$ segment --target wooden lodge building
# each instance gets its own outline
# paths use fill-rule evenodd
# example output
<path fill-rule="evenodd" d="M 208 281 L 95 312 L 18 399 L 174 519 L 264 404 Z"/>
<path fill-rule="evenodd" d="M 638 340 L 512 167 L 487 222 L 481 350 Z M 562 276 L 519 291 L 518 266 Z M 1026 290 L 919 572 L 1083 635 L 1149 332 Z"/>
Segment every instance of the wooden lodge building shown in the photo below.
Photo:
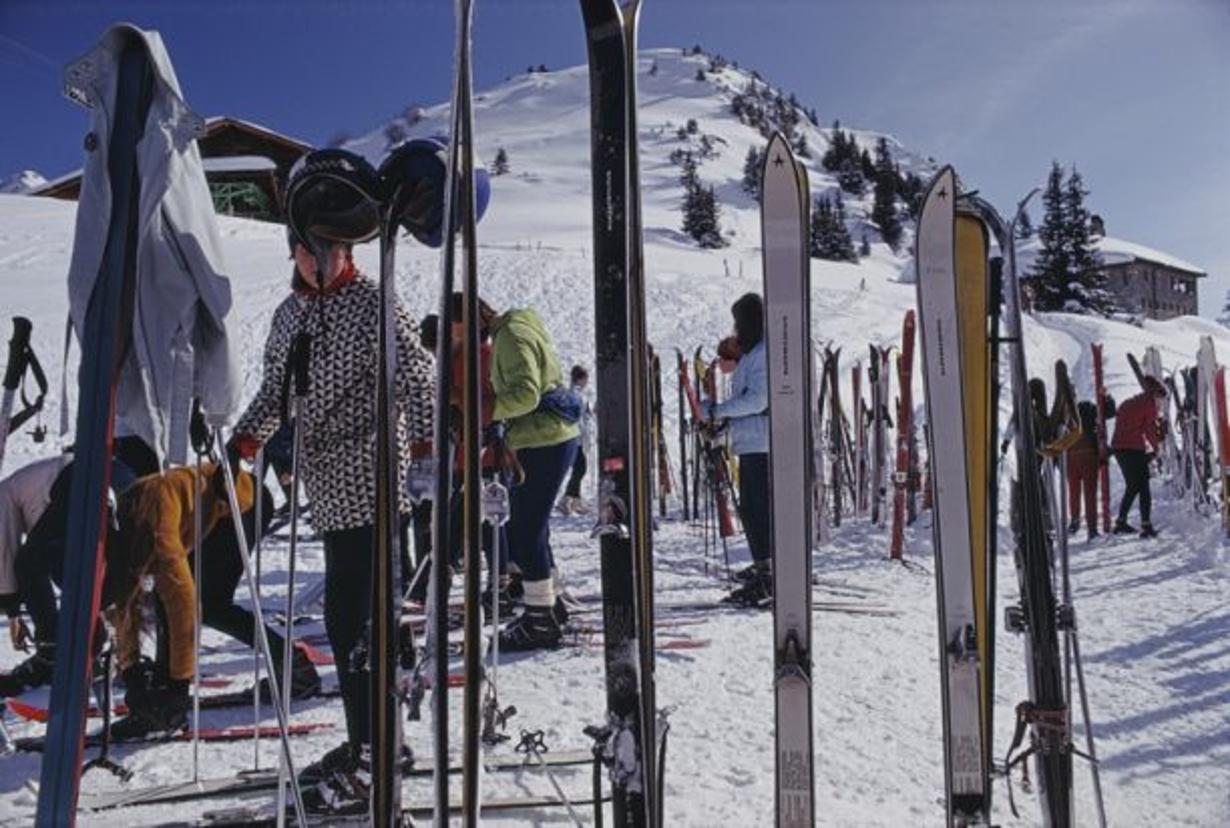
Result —
<path fill-rule="evenodd" d="M 251 122 L 223 116 L 207 119 L 205 134 L 198 141 L 208 184 L 217 213 L 282 223 L 282 189 L 291 167 L 300 156 L 312 149 L 309 144 L 280 134 Z M 80 193 L 81 175 L 79 170 L 43 185 L 30 194 L 76 201 Z"/>

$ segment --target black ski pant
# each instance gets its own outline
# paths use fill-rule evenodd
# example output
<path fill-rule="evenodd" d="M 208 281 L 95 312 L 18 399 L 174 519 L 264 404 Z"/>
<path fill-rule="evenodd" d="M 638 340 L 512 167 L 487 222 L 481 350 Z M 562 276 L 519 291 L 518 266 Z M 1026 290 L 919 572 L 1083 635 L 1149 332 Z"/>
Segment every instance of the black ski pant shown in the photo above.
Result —
<path fill-rule="evenodd" d="M 559 490 L 574 462 L 580 439 L 575 437 L 557 445 L 533 448 L 519 449 L 517 456 L 525 474 L 523 484 L 512 487 L 510 494 L 510 514 L 508 526 L 509 558 L 520 568 L 524 582 L 535 582 L 550 579 L 554 561 L 550 543 L 550 518 Z"/>
<path fill-rule="evenodd" d="M 364 649 L 372 614 L 372 553 L 375 536 L 375 526 L 367 526 L 324 532 L 325 570 L 325 627 L 334 658 L 345 713 L 348 740 L 355 747 L 370 743 L 370 672 L 366 663 L 354 663 L 356 646 Z M 408 517 L 403 516 L 398 535 L 401 552 L 396 559 L 398 570 L 407 553 Z M 394 573 L 394 582 L 399 583 L 400 573 Z"/>
<path fill-rule="evenodd" d="M 1140 504 L 1140 515 L 1142 524 L 1151 524 L 1151 495 L 1149 479 L 1149 456 L 1144 450 L 1116 450 L 1115 457 L 1125 482 L 1125 491 L 1119 507 L 1118 518 L 1120 522 L 1126 522 L 1135 499 L 1139 496 Z"/>
<path fill-rule="evenodd" d="M 739 454 L 739 512 L 753 561 L 758 564 L 770 562 L 772 557 L 770 533 L 771 507 L 769 495 L 769 453 Z"/>
<path fill-rule="evenodd" d="M 250 610 L 235 603 L 234 597 L 244 573 L 243 563 L 232 520 L 228 517 L 216 524 L 202 542 L 201 581 L 199 587 L 202 610 L 201 624 L 225 634 L 249 647 L 255 647 L 255 616 Z M 156 656 L 156 675 L 165 679 L 169 662 L 167 624 L 162 601 L 156 601 L 158 628 Z M 283 662 L 284 639 L 271 625 L 265 625 L 272 658 L 279 672 Z M 255 539 L 255 508 L 243 513 L 242 524 L 250 553 Z M 266 487 L 262 487 L 262 523 L 266 529 L 272 519 L 274 504 L 272 495 Z M 189 566 L 195 574 L 193 554 L 189 552 Z"/>
<path fill-rule="evenodd" d="M 573 463 L 571 473 L 565 491 L 566 496 L 578 499 L 581 495 L 580 491 L 583 479 L 587 471 L 587 459 L 584 450 L 578 446 L 575 459 Z"/>

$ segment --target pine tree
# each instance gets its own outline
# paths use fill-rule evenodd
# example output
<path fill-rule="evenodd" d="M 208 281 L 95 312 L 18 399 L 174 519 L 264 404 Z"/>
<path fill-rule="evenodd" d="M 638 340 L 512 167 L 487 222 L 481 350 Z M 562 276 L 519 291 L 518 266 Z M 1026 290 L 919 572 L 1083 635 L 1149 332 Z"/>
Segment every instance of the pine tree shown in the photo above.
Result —
<path fill-rule="evenodd" d="M 896 205 L 896 192 L 898 176 L 886 139 L 882 136 L 876 145 L 874 199 L 871 218 L 879 227 L 882 239 L 896 250 L 901 240 L 903 231 Z"/>
<path fill-rule="evenodd" d="M 742 190 L 755 198 L 759 200 L 762 160 L 761 154 L 756 147 L 751 146 L 745 158 L 741 182 Z"/>
<path fill-rule="evenodd" d="M 1228 290 L 1221 314 L 1217 319 L 1218 322 L 1224 326 L 1230 327 L 1230 292 Z"/>
<path fill-rule="evenodd" d="M 403 123 L 399 121 L 390 121 L 385 127 L 383 132 L 386 142 L 386 147 L 393 147 L 405 140 L 407 136 L 407 131 Z"/>
<path fill-rule="evenodd" d="M 803 133 L 799 132 L 793 146 L 793 150 L 796 155 L 801 158 L 811 158 L 810 150 L 807 142 L 806 137 Z"/>
<path fill-rule="evenodd" d="M 869 256 L 871 251 L 870 247 L 870 243 L 867 235 L 864 232 L 861 237 L 859 252 L 860 257 L 865 257 Z"/>
<path fill-rule="evenodd" d="M 510 171 L 510 166 L 508 156 L 505 148 L 499 147 L 491 165 L 491 175 L 498 176 L 506 174 Z"/>
<path fill-rule="evenodd" d="M 861 196 L 865 191 L 865 181 L 857 160 L 847 157 L 841 164 L 837 173 L 837 179 L 841 189 L 855 196 Z"/>
<path fill-rule="evenodd" d="M 726 240 L 722 237 L 720 223 L 720 213 L 713 187 L 703 187 L 693 171 L 693 176 L 686 186 L 682 205 L 683 219 L 682 229 L 702 248 L 714 249 L 726 246 Z"/>
<path fill-rule="evenodd" d="M 1047 184 L 1042 197 L 1044 212 L 1042 222 L 1037 231 L 1039 249 L 1031 270 L 1033 285 L 1033 307 L 1041 311 L 1061 310 L 1070 296 L 1069 287 L 1069 266 L 1065 233 L 1066 229 L 1063 184 L 1063 171 L 1057 160 L 1053 161 Z"/>
<path fill-rule="evenodd" d="M 822 196 L 814 201 L 810 219 L 809 250 L 811 258 L 829 258 L 826 254 L 829 248 L 828 234 L 832 221 L 832 209 L 829 204 L 828 199 Z"/>
<path fill-rule="evenodd" d="M 858 258 L 846 225 L 844 205 L 839 190 L 833 200 L 824 196 L 817 198 L 814 204 L 811 221 L 809 250 L 811 257 L 834 261 L 844 261 L 857 263 Z"/>
<path fill-rule="evenodd" d="M 1114 302 L 1106 287 L 1104 274 L 1097 253 L 1090 236 L 1089 221 L 1090 215 L 1084 201 L 1089 192 L 1084 189 L 1082 177 L 1074 167 L 1070 173 L 1064 193 L 1065 238 L 1072 290 L 1075 295 L 1075 303 L 1069 302 L 1069 309 L 1084 312 L 1092 311 L 1105 314 L 1114 311 Z"/>

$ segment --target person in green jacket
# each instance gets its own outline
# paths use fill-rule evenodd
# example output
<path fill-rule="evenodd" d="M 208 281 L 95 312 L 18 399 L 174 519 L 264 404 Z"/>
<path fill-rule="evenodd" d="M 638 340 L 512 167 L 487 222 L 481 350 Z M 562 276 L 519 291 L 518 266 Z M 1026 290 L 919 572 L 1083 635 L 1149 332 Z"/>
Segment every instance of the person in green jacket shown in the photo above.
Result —
<path fill-rule="evenodd" d="M 574 461 L 580 438 L 581 402 L 567 384 L 551 337 L 541 317 L 532 309 L 514 309 L 498 314 L 484 303 L 480 311 L 492 338 L 491 395 L 483 404 L 489 408 L 491 420 L 504 423 L 506 445 L 516 453 L 525 477 L 511 489 L 508 530 L 509 558 L 521 571 L 526 611 L 501 632 L 500 646 L 509 652 L 558 647 L 564 613 L 555 592 L 549 520 L 557 495 Z"/>

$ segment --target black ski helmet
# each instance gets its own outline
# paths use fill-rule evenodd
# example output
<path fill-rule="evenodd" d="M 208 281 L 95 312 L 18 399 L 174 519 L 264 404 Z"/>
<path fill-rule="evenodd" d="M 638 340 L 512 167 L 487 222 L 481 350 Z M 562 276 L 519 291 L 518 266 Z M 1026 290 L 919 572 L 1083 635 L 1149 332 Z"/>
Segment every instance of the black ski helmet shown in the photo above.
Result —
<path fill-rule="evenodd" d="M 393 207 L 398 223 L 422 244 L 435 248 L 443 244 L 445 187 L 448 162 L 448 140 L 440 136 L 407 140 L 393 149 L 379 167 L 379 176 L 385 198 L 397 200 Z M 482 218 L 490 199 L 490 182 L 486 169 L 478 166 L 475 171 L 475 199 L 476 221 Z"/>
<path fill-rule="evenodd" d="M 764 311 L 762 298 L 758 293 L 750 292 L 740 297 L 732 306 L 731 310 L 736 333 L 742 353 L 746 354 L 762 341 L 764 334 Z"/>
<path fill-rule="evenodd" d="M 378 235 L 380 218 L 380 186 L 375 170 L 363 157 L 342 149 L 327 149 L 308 152 L 294 164 L 289 174 L 285 200 L 288 229 L 293 239 L 318 253 L 321 240 L 354 244 L 366 242 Z"/>

